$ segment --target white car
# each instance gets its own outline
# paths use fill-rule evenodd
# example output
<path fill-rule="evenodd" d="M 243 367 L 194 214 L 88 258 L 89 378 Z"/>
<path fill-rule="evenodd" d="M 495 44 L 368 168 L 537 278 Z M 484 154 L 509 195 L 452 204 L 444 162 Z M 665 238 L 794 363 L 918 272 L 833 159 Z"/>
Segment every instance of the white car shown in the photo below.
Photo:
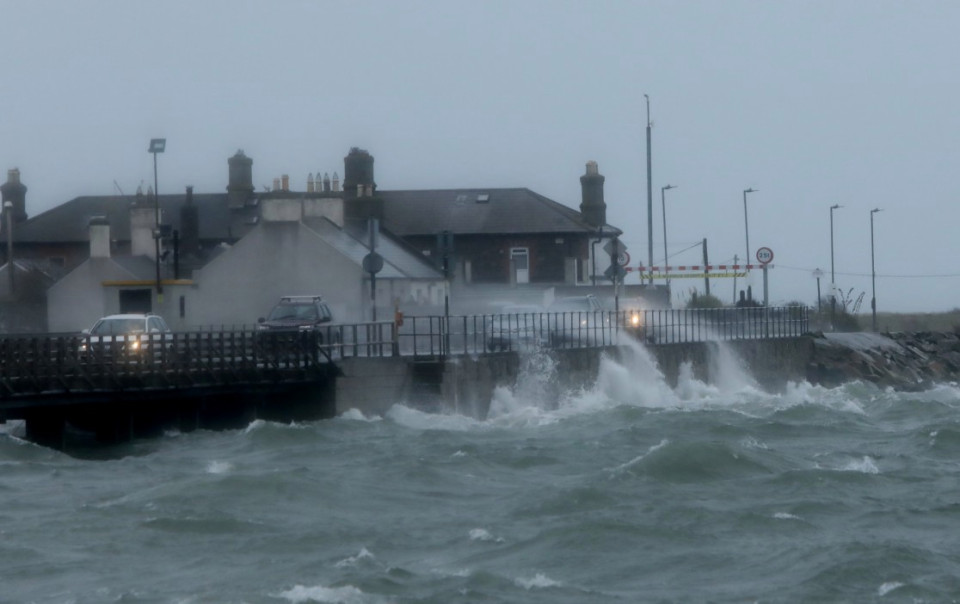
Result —
<path fill-rule="evenodd" d="M 542 307 L 531 305 L 505 305 L 499 309 L 498 313 L 490 316 L 489 330 L 486 343 L 488 350 L 492 352 L 513 350 L 526 351 L 539 349 L 544 343 L 543 330 L 547 320 Z"/>
<path fill-rule="evenodd" d="M 557 347 L 573 347 L 594 346 L 610 342 L 609 319 L 601 304 L 593 294 L 556 299 L 546 310 L 550 315 L 550 323 L 548 336 L 550 345 Z"/>
<path fill-rule="evenodd" d="M 172 332 L 162 317 L 152 314 L 130 314 L 107 315 L 99 320 L 91 328 L 83 330 L 83 340 L 80 345 L 80 352 L 96 356 L 111 358 L 117 356 L 124 356 L 131 360 L 153 354 L 155 358 L 173 350 L 174 339 Z"/>

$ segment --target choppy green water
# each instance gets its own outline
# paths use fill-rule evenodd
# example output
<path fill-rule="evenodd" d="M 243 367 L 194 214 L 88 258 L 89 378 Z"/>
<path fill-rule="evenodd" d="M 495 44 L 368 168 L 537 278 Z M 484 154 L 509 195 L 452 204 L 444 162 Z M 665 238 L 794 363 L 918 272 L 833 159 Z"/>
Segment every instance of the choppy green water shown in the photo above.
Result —
<path fill-rule="evenodd" d="M 668 388 L 641 348 L 623 365 L 607 361 L 595 386 L 582 392 L 554 392 L 549 361 L 536 358 L 517 387 L 497 392 L 489 420 L 419 413 L 410 401 L 399 401 L 385 418 L 365 418 L 353 412 L 335 420 L 296 425 L 255 422 L 244 431 L 173 434 L 115 451 L 115 460 L 80 460 L 23 442 L 7 431 L 0 434 L 0 601 L 56 603 L 552 602 L 952 602 L 960 595 L 960 388 L 950 385 L 915 394 L 885 392 L 857 382 L 832 390 L 800 384 L 779 395 L 763 392 L 728 358 L 718 358 L 712 385 L 683 376 L 678 387 Z"/>

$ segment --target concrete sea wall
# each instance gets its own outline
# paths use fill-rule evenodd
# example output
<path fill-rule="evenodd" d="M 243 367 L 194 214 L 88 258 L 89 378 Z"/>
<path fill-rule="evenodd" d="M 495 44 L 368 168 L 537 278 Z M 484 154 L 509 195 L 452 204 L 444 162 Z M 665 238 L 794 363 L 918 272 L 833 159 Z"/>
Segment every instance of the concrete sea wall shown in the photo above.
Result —
<path fill-rule="evenodd" d="M 368 415 L 381 415 L 396 402 L 428 411 L 451 411 L 484 419 L 496 388 L 514 386 L 522 372 L 546 372 L 549 378 L 543 386 L 559 392 L 591 385 L 598 377 L 602 357 L 606 355 L 616 360 L 629 353 L 630 347 L 613 347 L 552 350 L 538 360 L 543 366 L 530 366 L 535 360 L 529 355 L 508 352 L 423 361 L 400 357 L 377 359 L 358 358 L 345 360 L 341 365 L 344 374 L 336 380 L 336 405 L 338 414 L 354 408 Z M 649 350 L 668 383 L 675 387 L 682 363 L 690 363 L 696 378 L 713 382 L 719 369 L 715 359 L 726 354 L 720 347 L 726 346 L 761 386 L 770 389 L 782 389 L 787 382 L 805 379 L 813 348 L 811 338 L 745 341 L 722 344 L 706 342 L 652 346 Z"/>
<path fill-rule="evenodd" d="M 649 351 L 670 386 L 676 386 L 682 364 L 689 363 L 696 378 L 715 384 L 735 361 L 762 387 L 770 391 L 782 391 L 789 382 L 805 381 L 830 387 L 857 380 L 901 390 L 925 389 L 937 383 L 955 382 L 960 374 L 960 336 L 954 333 L 928 333 L 879 335 L 871 333 L 812 334 L 801 337 L 770 340 L 744 340 L 724 343 L 703 342 L 649 346 Z M 531 356 L 509 352 L 445 359 L 417 360 L 401 357 L 377 359 L 345 359 L 341 366 L 343 373 L 336 383 L 336 407 L 338 414 L 354 408 L 368 415 L 383 415 L 396 401 L 427 411 L 460 413 L 484 419 L 497 387 L 514 387 L 522 372 L 549 372 L 544 386 L 559 391 L 588 386 L 597 380 L 603 354 L 618 359 L 629 353 L 629 347 L 615 347 L 549 351 L 547 367 L 530 366 Z"/>

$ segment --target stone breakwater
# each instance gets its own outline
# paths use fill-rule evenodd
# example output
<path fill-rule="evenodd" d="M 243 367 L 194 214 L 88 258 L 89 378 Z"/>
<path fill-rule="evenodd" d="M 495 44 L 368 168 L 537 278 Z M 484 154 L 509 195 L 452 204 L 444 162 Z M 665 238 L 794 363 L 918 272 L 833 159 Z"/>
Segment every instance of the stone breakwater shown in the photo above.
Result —
<path fill-rule="evenodd" d="M 899 390 L 922 390 L 938 383 L 948 383 L 960 380 L 960 336 L 955 333 L 931 332 L 912 333 L 842 333 L 816 334 L 812 336 L 813 348 L 807 370 L 807 378 L 810 382 L 832 387 L 853 380 L 860 380 Z"/>

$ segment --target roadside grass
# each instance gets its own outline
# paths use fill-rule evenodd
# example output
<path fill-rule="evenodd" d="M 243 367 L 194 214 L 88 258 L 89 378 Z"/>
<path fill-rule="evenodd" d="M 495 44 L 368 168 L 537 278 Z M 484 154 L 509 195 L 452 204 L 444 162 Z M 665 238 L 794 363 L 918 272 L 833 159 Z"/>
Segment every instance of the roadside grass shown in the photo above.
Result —
<path fill-rule="evenodd" d="M 877 312 L 877 318 L 878 331 L 882 332 L 955 332 L 960 333 L 960 307 L 947 312 L 933 313 L 889 313 Z M 864 330 L 869 330 L 872 318 L 870 313 L 860 313 L 857 318 Z"/>

